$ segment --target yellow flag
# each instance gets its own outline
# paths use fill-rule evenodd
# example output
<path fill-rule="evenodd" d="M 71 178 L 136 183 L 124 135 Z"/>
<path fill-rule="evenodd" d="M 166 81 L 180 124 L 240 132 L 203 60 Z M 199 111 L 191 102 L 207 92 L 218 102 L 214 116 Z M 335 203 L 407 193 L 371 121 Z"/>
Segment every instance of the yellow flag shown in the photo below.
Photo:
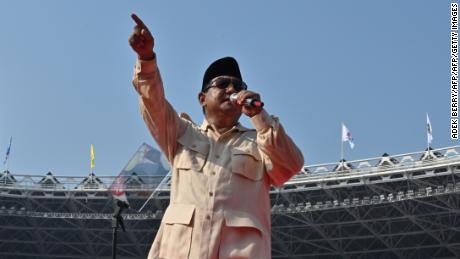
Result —
<path fill-rule="evenodd" d="M 91 161 L 90 164 L 92 170 L 95 166 L 94 160 L 95 158 L 94 147 L 92 143 L 91 145 L 91 149 L 90 153 L 91 157 Z"/>

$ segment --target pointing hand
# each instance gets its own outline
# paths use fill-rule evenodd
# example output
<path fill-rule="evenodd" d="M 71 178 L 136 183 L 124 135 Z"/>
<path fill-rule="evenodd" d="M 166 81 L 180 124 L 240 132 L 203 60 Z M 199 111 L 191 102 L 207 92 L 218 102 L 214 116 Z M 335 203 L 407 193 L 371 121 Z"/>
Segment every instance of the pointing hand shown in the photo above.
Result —
<path fill-rule="evenodd" d="M 152 35 L 147 27 L 143 22 L 134 12 L 131 16 L 134 21 L 135 21 L 136 25 L 133 30 L 133 32 L 129 38 L 129 43 L 132 48 L 137 54 L 139 59 L 144 60 L 149 60 L 154 58 L 154 54 L 153 50 L 154 44 L 154 39 Z"/>

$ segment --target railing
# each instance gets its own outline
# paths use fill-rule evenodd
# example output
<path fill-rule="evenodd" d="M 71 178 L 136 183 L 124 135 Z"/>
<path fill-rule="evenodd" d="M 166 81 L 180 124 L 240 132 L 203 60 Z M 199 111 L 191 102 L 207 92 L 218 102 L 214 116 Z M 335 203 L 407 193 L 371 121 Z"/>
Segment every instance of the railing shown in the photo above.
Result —
<path fill-rule="evenodd" d="M 338 162 L 305 166 L 299 174 L 292 178 L 290 182 L 294 182 L 308 179 L 309 180 L 321 179 L 340 176 L 349 176 L 383 172 L 392 170 L 397 171 L 445 164 L 460 163 L 460 145 L 438 149 L 435 149 L 398 155 L 377 157 L 359 160 Z M 0 174 L 0 189 L 19 189 L 56 192 L 57 191 L 70 191 L 74 192 L 85 191 L 91 191 L 98 192 L 107 190 L 117 177 L 115 176 L 56 176 L 49 174 L 44 176 L 36 175 L 10 174 L 7 170 Z M 158 185 L 163 180 L 164 176 L 143 176 L 137 176 L 144 181 L 126 186 L 127 191 L 150 191 Z M 95 181 L 88 183 L 84 183 L 89 177 L 93 177 Z M 167 190 L 170 186 L 161 186 L 161 190 Z"/>
<path fill-rule="evenodd" d="M 83 182 L 88 179 L 88 176 L 57 176 L 21 175 L 11 174 L 3 172 L 0 176 L 0 189 L 19 189 L 56 192 L 57 191 L 71 191 L 75 192 L 84 191 L 95 191 L 93 192 L 107 191 L 116 178 L 116 176 L 96 176 L 97 181 L 89 182 Z M 139 182 L 135 184 L 129 184 L 125 186 L 126 189 L 132 191 L 143 191 L 150 190 L 156 186 L 165 176 L 138 176 L 142 178 L 145 183 Z M 43 181 L 44 179 L 49 181 Z"/>
<path fill-rule="evenodd" d="M 332 163 L 320 164 L 305 166 L 300 173 L 293 178 L 292 181 L 300 179 L 308 179 L 333 177 L 341 175 L 352 175 L 372 173 L 394 170 L 400 171 L 409 169 L 425 167 L 446 163 L 460 162 L 460 145 L 438 149 L 432 149 L 424 151 L 388 156 L 369 158 L 360 160 L 346 161 Z"/>

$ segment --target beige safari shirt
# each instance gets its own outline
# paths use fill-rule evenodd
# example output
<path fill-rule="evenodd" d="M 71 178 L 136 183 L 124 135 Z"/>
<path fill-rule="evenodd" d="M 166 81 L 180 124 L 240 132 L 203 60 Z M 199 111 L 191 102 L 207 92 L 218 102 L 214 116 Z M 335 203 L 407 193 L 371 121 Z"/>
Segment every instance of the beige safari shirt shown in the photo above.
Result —
<path fill-rule="evenodd" d="M 162 222 L 148 256 L 149 259 L 160 258 L 175 259 L 190 258 L 194 259 L 237 258 L 265 259 L 271 257 L 271 235 L 269 185 L 282 185 L 303 167 L 303 155 L 287 135 L 277 118 L 270 116 L 264 111 L 250 119 L 256 129 L 248 129 L 238 124 L 220 136 L 205 120 L 201 126 L 196 125 L 187 119 L 179 117 L 174 109 L 165 98 L 163 86 L 156 60 L 148 61 L 138 60 L 135 67 L 133 83 L 140 96 L 140 106 L 146 125 L 172 166 L 172 178 L 170 203 L 163 217 Z"/>

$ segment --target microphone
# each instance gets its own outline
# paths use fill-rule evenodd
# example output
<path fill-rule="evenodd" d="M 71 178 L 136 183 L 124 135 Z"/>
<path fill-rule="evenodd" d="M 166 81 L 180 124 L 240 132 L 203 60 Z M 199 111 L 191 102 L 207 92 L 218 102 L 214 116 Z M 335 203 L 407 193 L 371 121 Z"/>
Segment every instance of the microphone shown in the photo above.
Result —
<path fill-rule="evenodd" d="M 251 98 L 246 98 L 243 103 L 244 106 L 262 107 L 264 106 L 264 103 L 261 101 Z M 233 93 L 232 95 L 231 93 L 230 100 L 234 103 L 236 103 L 237 99 L 237 93 Z"/>

